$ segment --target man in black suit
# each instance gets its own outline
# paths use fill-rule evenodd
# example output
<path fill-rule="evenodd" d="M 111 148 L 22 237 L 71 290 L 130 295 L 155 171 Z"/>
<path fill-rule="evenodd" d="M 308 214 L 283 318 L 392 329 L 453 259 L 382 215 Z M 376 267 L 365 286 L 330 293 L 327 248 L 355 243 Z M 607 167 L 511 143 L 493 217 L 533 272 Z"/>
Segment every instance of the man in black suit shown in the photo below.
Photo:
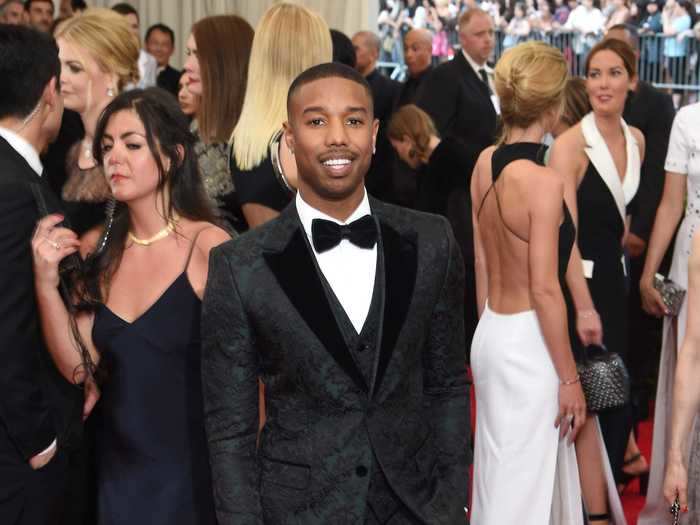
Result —
<path fill-rule="evenodd" d="M 0 522 L 4 525 L 52 525 L 61 523 L 67 459 L 71 439 L 80 425 L 81 393 L 62 379 L 54 367 L 43 343 L 35 298 L 30 239 L 40 214 L 38 201 L 44 199 L 48 211 L 57 211 L 57 202 L 45 180 L 39 154 L 57 134 L 60 127 L 63 105 L 59 92 L 60 66 L 56 44 L 51 37 L 25 27 L 0 25 L 0 119 L 0 291 L 0 444 Z"/>
<path fill-rule="evenodd" d="M 662 194 L 665 178 L 664 164 L 672 125 L 675 114 L 672 97 L 640 79 L 633 92 L 628 93 L 623 116 L 627 123 L 641 130 L 645 138 L 645 152 L 637 198 L 637 211 L 631 216 L 630 231 L 626 238 L 626 248 L 630 257 L 629 330 L 630 346 L 634 351 L 634 358 L 628 362 L 632 383 L 633 404 L 638 411 L 637 420 L 647 419 L 649 402 L 653 393 L 650 388 L 656 376 L 655 370 L 659 357 L 662 321 L 645 313 L 641 307 L 639 284 L 644 265 L 646 249 Z M 616 38 L 629 44 L 639 57 L 639 39 L 636 27 L 623 24 L 611 27 L 605 38 Z M 662 272 L 667 272 L 671 254 L 669 250 Z"/>
<path fill-rule="evenodd" d="M 453 136 L 481 150 L 494 143 L 497 123 L 497 117 L 491 68 L 486 64 L 494 48 L 494 30 L 493 23 L 488 13 L 479 9 L 469 9 L 459 19 L 459 37 L 462 49 L 452 60 L 436 67 L 424 84 L 417 104 L 431 116 L 441 136 Z"/>
<path fill-rule="evenodd" d="M 417 28 L 409 31 L 404 38 L 404 56 L 407 69 L 408 77 L 402 85 L 395 105 L 398 107 L 409 104 L 415 104 L 419 97 L 421 89 L 432 70 L 432 34 L 427 29 Z"/>
<path fill-rule="evenodd" d="M 466 523 L 470 425 L 464 352 L 463 267 L 459 250 L 446 219 L 389 205 L 368 197 L 363 183 L 379 124 L 373 119 L 370 87 L 354 69 L 336 63 L 318 65 L 302 73 L 290 86 L 285 139 L 296 160 L 299 176 L 297 197 L 278 218 L 212 251 L 203 309 L 203 380 L 205 415 L 219 524 L 456 524 Z M 258 379 L 265 384 L 266 421 L 258 440 Z"/>
<path fill-rule="evenodd" d="M 351 38 L 356 54 L 356 62 L 355 69 L 366 79 L 370 86 L 373 99 L 375 117 L 379 120 L 380 124 L 376 145 L 376 151 L 366 178 L 367 189 L 372 196 L 396 203 L 395 191 L 392 185 L 392 169 L 394 161 L 394 154 L 386 135 L 386 127 L 401 86 L 399 82 L 391 79 L 378 71 L 376 65 L 379 58 L 381 42 L 379 38 L 375 33 L 368 31 L 360 31 Z"/>
<path fill-rule="evenodd" d="M 169 61 L 174 51 L 175 37 L 173 30 L 164 24 L 159 23 L 148 28 L 145 39 L 145 45 L 146 51 L 156 59 L 157 65 L 157 86 L 162 88 L 170 92 L 177 98 L 179 87 L 179 82 L 182 72 L 170 66 Z"/>

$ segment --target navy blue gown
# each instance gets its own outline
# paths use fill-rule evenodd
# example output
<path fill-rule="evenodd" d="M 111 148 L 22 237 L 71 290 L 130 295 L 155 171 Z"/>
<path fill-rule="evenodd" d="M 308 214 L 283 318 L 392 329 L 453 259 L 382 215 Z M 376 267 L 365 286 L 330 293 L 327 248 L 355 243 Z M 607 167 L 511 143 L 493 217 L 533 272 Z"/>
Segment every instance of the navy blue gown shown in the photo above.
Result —
<path fill-rule="evenodd" d="M 190 284 L 184 270 L 151 307 L 130 324 L 103 305 L 99 306 L 94 317 L 93 337 L 108 375 L 104 385 L 96 416 L 96 442 L 98 525 L 195 525 L 216 523 L 210 475 L 209 459 L 204 427 L 200 371 L 200 301 Z"/>

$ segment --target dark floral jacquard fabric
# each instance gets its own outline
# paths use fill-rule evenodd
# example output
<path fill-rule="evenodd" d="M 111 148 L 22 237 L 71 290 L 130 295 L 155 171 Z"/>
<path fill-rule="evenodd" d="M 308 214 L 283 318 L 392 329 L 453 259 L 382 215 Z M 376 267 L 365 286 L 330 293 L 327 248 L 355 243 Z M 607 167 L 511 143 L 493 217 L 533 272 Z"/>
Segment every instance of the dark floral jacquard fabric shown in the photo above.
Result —
<path fill-rule="evenodd" d="M 215 249 L 211 254 L 209 276 L 203 307 L 203 345 L 202 366 L 206 425 L 219 524 L 362 524 L 368 522 L 367 505 L 372 469 L 380 467 L 390 488 L 405 508 L 387 523 L 464 524 L 468 493 L 468 467 L 471 461 L 470 425 L 464 341 L 463 262 L 446 219 L 370 200 L 370 206 L 379 223 L 384 270 L 385 301 L 376 359 L 369 381 L 361 372 L 341 333 L 326 296 L 293 202 L 278 218 Z M 265 383 L 267 419 L 258 443 L 258 377 Z"/>

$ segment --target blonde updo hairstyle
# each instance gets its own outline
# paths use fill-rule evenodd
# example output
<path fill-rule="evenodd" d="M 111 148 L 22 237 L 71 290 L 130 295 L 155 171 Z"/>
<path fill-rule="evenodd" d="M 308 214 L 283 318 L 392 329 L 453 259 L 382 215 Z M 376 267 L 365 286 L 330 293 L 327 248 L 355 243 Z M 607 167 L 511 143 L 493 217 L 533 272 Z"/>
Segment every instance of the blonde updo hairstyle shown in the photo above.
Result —
<path fill-rule="evenodd" d="M 552 123 L 556 122 L 563 108 L 564 94 L 568 76 L 567 64 L 561 52 L 555 48 L 541 42 L 532 41 L 520 44 L 506 51 L 496 65 L 494 73 L 494 81 L 501 108 L 502 128 L 499 144 L 504 142 L 513 128 L 527 128 L 548 114 L 552 115 Z"/>
<path fill-rule="evenodd" d="M 59 25 L 55 35 L 56 39 L 62 38 L 67 42 L 87 52 L 92 59 L 97 63 L 102 71 L 116 75 L 117 79 L 117 90 L 122 91 L 128 84 L 138 82 L 139 78 L 138 62 L 140 45 L 136 36 L 132 34 L 126 18 L 110 9 L 102 8 L 89 8 L 82 13 L 66 20 Z"/>

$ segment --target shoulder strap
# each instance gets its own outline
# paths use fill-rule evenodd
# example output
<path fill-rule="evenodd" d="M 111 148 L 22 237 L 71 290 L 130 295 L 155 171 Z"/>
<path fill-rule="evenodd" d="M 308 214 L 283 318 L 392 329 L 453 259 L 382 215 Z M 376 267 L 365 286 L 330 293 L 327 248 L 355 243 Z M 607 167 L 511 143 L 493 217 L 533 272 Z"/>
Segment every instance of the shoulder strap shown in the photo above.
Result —
<path fill-rule="evenodd" d="M 186 272 L 189 266 L 190 261 L 198 238 L 201 233 L 212 226 L 205 226 L 196 232 L 194 237 L 191 242 L 188 253 L 185 263 L 184 267 L 183 272 Z"/>

